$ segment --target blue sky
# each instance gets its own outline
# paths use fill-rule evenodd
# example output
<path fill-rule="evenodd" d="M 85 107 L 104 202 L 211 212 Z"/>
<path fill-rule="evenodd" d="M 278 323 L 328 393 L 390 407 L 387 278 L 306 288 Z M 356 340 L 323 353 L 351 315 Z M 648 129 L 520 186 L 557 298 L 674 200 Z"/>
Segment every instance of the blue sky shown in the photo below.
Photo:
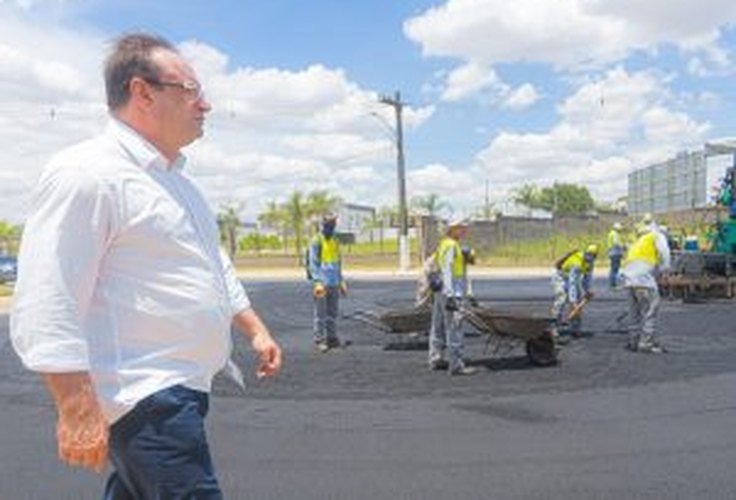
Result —
<path fill-rule="evenodd" d="M 684 149 L 699 149 L 705 141 L 736 135 L 736 26 L 736 3 L 724 0 L 517 0 L 281 1 L 0 0 L 0 188 L 0 218 L 21 222 L 25 216 L 30 188 L 53 151 L 93 134 L 105 123 L 100 67 L 109 40 L 121 32 L 139 29 L 160 33 L 175 43 L 195 67 L 213 105 L 204 139 L 187 149 L 193 161 L 191 171 L 216 209 L 223 204 L 240 204 L 244 218 L 253 218 L 268 200 L 282 201 L 293 190 L 327 189 L 349 202 L 380 206 L 396 204 L 395 156 L 390 135 L 391 109 L 377 102 L 380 95 L 400 90 L 406 104 L 405 140 L 409 198 L 435 193 L 451 205 L 455 214 L 470 215 L 484 203 L 486 182 L 493 202 L 503 209 L 515 188 L 527 183 L 571 182 L 586 185 L 600 201 L 613 201 L 625 194 L 628 172 L 665 159 Z"/>

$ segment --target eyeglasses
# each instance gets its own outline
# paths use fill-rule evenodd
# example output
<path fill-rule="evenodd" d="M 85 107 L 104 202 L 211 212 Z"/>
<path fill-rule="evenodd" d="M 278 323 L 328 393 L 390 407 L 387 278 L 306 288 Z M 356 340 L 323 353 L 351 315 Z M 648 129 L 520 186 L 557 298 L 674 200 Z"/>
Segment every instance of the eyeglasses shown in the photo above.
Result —
<path fill-rule="evenodd" d="M 198 101 L 204 99 L 204 90 L 198 82 L 189 80 L 181 82 L 172 81 L 150 80 L 145 80 L 150 84 L 154 86 L 167 87 L 173 87 L 178 88 L 184 91 L 186 96 L 192 101 Z"/>

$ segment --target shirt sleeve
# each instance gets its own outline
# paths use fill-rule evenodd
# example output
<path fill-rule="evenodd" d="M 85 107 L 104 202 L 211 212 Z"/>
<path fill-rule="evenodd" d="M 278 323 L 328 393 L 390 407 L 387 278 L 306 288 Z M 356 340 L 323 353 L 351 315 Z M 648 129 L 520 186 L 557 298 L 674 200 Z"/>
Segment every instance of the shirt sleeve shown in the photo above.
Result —
<path fill-rule="evenodd" d="M 440 264 L 441 268 L 443 283 L 443 291 L 446 296 L 451 297 L 455 296 L 455 283 L 452 270 L 455 252 L 455 247 L 450 247 L 445 253 Z"/>
<path fill-rule="evenodd" d="M 13 346 L 27 368 L 43 372 L 88 371 L 88 343 L 84 323 L 94 291 L 100 264 L 108 246 L 112 222 L 110 199 L 101 186 L 101 182 L 79 167 L 51 167 L 43 174 L 34 193 L 31 214 L 25 224 L 19 256 L 19 271 L 14 296 L 10 333 Z"/>
<path fill-rule="evenodd" d="M 671 254 L 667 239 L 665 235 L 658 232 L 655 238 L 655 244 L 659 257 L 659 261 L 658 265 L 660 270 L 664 271 L 668 270 L 671 266 Z"/>
<path fill-rule="evenodd" d="M 250 301 L 241 282 L 238 278 L 233 264 L 231 260 L 222 248 L 220 248 L 220 256 L 229 300 L 231 307 L 231 314 L 233 316 L 242 311 L 251 307 Z"/>
<path fill-rule="evenodd" d="M 320 241 L 318 238 L 314 238 L 309 244 L 308 257 L 308 263 L 309 271 L 312 283 L 324 283 L 324 278 L 322 274 Z"/>

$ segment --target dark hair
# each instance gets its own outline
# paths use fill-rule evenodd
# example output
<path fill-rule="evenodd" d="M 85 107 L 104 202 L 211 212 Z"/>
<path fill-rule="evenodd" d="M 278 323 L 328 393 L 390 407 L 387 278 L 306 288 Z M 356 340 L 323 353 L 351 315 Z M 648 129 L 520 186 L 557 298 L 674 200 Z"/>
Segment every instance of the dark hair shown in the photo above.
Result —
<path fill-rule="evenodd" d="M 159 36 L 142 33 L 134 33 L 121 36 L 115 41 L 111 52 L 105 62 L 104 74 L 108 109 L 114 110 L 119 108 L 127 103 L 130 97 L 130 80 L 136 76 L 148 81 L 155 81 L 159 79 L 159 68 L 151 61 L 151 55 L 155 50 L 162 49 L 177 52 L 173 45 L 165 39 Z"/>

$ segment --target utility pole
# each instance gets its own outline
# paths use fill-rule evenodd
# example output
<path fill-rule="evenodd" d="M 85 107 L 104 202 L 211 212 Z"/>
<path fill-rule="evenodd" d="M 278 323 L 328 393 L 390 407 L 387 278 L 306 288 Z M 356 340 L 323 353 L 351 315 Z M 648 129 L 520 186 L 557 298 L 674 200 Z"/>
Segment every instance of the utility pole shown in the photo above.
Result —
<path fill-rule="evenodd" d="M 405 165 L 403 146 L 403 137 L 402 114 L 403 104 L 399 91 L 396 91 L 394 97 L 386 96 L 381 96 L 379 100 L 382 103 L 393 107 L 395 111 L 396 123 L 396 131 L 395 135 L 397 154 L 398 196 L 399 208 L 399 222 L 400 226 L 399 237 L 399 270 L 406 273 L 409 269 L 408 225 L 408 220 L 406 200 Z"/>

